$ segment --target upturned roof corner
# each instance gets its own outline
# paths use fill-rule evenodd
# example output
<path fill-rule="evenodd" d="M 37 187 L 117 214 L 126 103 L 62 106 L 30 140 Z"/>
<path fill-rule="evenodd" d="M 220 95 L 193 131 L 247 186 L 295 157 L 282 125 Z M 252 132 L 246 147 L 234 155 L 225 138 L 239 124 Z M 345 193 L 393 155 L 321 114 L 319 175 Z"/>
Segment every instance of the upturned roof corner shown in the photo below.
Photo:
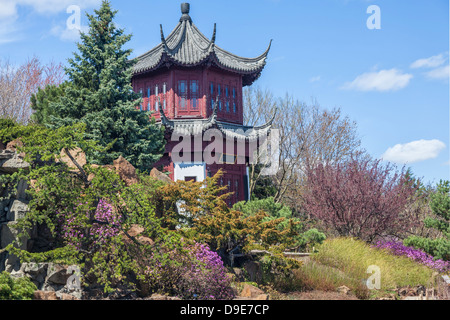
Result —
<path fill-rule="evenodd" d="M 211 63 L 221 69 L 243 75 L 243 85 L 248 86 L 258 79 L 265 65 L 273 41 L 271 40 L 267 49 L 259 56 L 255 58 L 246 58 L 231 53 L 217 46 L 216 41 L 216 24 L 214 24 L 213 36 L 209 39 L 195 26 L 189 14 L 190 8 L 189 4 L 182 3 L 182 16 L 179 22 L 173 31 L 165 38 L 163 28 L 160 24 L 161 42 L 159 45 L 140 56 L 136 58 L 137 62 L 134 67 L 134 74 L 141 74 L 152 71 L 169 64 L 187 67 L 192 67 L 204 64 Z"/>

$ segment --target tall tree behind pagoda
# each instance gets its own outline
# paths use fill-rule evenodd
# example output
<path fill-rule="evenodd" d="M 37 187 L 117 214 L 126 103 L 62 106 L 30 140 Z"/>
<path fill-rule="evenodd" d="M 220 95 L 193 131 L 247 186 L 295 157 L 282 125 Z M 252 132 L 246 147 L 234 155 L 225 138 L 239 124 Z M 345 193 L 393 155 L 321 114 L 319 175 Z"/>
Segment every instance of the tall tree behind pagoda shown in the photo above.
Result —
<path fill-rule="evenodd" d="M 87 138 L 98 141 L 101 146 L 113 145 L 108 153 L 98 153 L 93 156 L 92 162 L 100 164 L 110 163 L 121 155 L 136 167 L 142 170 L 147 170 L 161 156 L 164 149 L 163 130 L 148 119 L 150 115 L 137 109 L 141 102 L 140 96 L 133 92 L 131 84 L 132 68 L 134 61 L 128 59 L 132 50 L 122 48 L 131 39 L 131 35 L 125 35 L 123 29 L 118 29 L 113 21 L 117 11 L 112 10 L 109 1 L 103 1 L 100 9 L 95 11 L 94 15 L 87 14 L 89 21 L 89 33 L 81 33 L 81 41 L 78 45 L 78 53 L 74 52 L 74 57 L 68 60 L 70 66 L 66 70 L 71 85 L 67 86 L 64 95 L 52 105 L 55 112 L 50 117 L 49 126 L 54 128 L 81 122 L 85 123 L 87 127 L 86 132 Z"/>

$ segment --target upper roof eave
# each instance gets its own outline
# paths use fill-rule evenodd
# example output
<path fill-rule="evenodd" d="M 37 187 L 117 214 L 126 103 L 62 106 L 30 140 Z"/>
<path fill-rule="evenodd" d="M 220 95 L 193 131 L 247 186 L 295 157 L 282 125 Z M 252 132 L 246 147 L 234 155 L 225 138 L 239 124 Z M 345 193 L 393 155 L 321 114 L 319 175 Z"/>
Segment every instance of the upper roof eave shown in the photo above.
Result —
<path fill-rule="evenodd" d="M 183 11 L 183 15 L 179 22 L 168 37 L 164 37 L 162 26 L 161 27 L 161 43 L 154 48 L 136 58 L 137 62 L 134 68 L 134 75 L 150 72 L 162 67 L 166 62 L 166 66 L 173 64 L 186 67 L 194 67 L 206 63 L 214 62 L 220 68 L 232 72 L 247 76 L 247 85 L 258 78 L 266 64 L 266 60 L 272 44 L 272 39 L 264 53 L 254 58 L 247 58 L 239 56 L 221 48 L 215 44 L 216 32 L 216 25 L 214 25 L 214 30 L 211 40 L 204 36 L 192 21 L 187 11 Z"/>

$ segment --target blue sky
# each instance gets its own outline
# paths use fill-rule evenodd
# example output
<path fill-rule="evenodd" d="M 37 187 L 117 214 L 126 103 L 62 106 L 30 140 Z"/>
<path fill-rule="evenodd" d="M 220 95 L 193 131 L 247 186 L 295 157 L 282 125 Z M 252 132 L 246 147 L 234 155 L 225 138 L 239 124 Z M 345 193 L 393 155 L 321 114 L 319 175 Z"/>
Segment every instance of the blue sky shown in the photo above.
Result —
<path fill-rule="evenodd" d="M 191 17 L 199 29 L 208 37 L 212 35 L 214 23 L 217 23 L 217 45 L 240 56 L 255 57 L 262 53 L 273 38 L 273 43 L 267 65 L 261 77 L 254 85 L 271 89 L 276 96 L 283 96 L 287 93 L 306 103 L 316 100 L 324 108 L 340 107 L 343 113 L 357 122 L 363 146 L 374 158 L 382 158 L 398 165 L 411 167 L 415 175 L 433 184 L 442 179 L 450 179 L 449 104 L 449 2 L 445 0 L 261 0 L 191 0 Z M 67 8 L 72 5 L 80 6 L 82 12 L 91 12 L 100 5 L 101 0 L 0 0 L 0 58 L 19 64 L 36 54 L 44 62 L 54 61 L 65 63 L 76 49 L 77 31 L 68 29 L 66 23 L 72 12 L 67 13 Z M 119 10 L 115 23 L 134 35 L 128 46 L 134 50 L 133 55 L 140 55 L 160 43 L 159 23 L 163 25 L 166 36 L 176 25 L 180 16 L 180 1 L 131 0 L 127 1 L 111 0 L 113 8 Z M 375 12 L 366 10 L 372 5 L 378 5 L 381 29 L 368 29 L 367 22 Z M 81 14 L 81 28 L 85 28 L 88 19 Z"/>

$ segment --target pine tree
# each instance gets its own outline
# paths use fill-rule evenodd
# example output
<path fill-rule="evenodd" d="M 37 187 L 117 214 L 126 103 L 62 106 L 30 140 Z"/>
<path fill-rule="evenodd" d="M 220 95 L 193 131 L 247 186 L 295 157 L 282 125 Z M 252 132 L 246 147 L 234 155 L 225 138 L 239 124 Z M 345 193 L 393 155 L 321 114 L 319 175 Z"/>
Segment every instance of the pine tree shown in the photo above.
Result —
<path fill-rule="evenodd" d="M 137 168 L 143 171 L 148 170 L 152 164 L 158 160 L 164 149 L 164 140 L 162 128 L 156 125 L 154 119 L 150 121 L 149 114 L 137 109 L 141 102 L 140 95 L 134 93 L 131 84 L 132 68 L 135 61 L 127 59 L 133 50 L 122 48 L 131 39 L 131 35 L 125 35 L 123 29 L 118 29 L 112 20 L 118 12 L 112 10 L 109 1 L 103 1 L 100 9 L 95 11 L 94 15 L 87 14 L 89 21 L 89 33 L 81 33 L 81 43 L 77 43 L 79 53 L 74 52 L 74 57 L 68 60 L 70 66 L 65 70 L 71 84 L 65 88 L 64 94 L 59 100 L 51 104 L 55 111 L 50 117 L 49 126 L 55 128 L 81 122 L 86 124 L 86 138 L 98 141 L 101 146 L 112 146 L 107 153 L 98 153 L 90 160 L 94 163 L 103 164 L 108 164 L 121 155 Z"/>
<path fill-rule="evenodd" d="M 450 260 L 450 181 L 441 181 L 438 185 L 435 193 L 431 195 L 430 207 L 435 215 L 435 217 L 427 217 L 424 222 L 426 227 L 438 230 L 443 236 L 434 239 L 414 236 L 410 237 L 404 241 L 404 244 L 408 246 L 413 246 L 421 249 L 438 259 Z"/>

